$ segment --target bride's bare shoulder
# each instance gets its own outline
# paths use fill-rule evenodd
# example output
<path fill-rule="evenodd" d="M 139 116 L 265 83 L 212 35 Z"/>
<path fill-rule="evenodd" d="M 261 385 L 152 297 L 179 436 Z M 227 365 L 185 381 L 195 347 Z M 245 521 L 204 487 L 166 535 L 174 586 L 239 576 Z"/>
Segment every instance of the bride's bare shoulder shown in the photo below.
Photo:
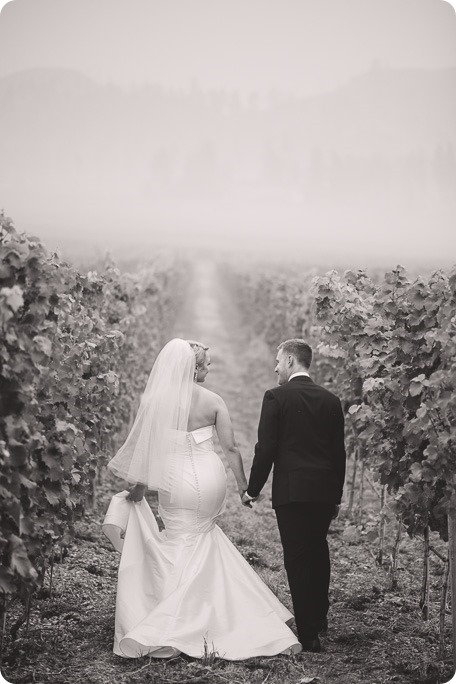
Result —
<path fill-rule="evenodd" d="M 218 394 L 213 391 L 201 386 L 202 385 L 197 385 L 199 396 L 206 402 L 211 403 L 215 405 L 219 405 L 222 403 L 224 403 L 222 398 Z"/>

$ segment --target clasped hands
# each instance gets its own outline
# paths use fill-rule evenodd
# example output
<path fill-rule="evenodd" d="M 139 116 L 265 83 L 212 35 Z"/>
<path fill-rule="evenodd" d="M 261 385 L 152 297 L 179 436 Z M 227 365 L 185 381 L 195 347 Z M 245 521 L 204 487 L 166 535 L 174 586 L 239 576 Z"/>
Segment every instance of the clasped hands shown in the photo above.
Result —
<path fill-rule="evenodd" d="M 240 494 L 241 500 L 242 505 L 247 507 L 252 508 L 252 502 L 253 502 L 257 501 L 258 497 L 252 497 L 248 494 L 246 489 L 244 490 L 240 490 Z"/>

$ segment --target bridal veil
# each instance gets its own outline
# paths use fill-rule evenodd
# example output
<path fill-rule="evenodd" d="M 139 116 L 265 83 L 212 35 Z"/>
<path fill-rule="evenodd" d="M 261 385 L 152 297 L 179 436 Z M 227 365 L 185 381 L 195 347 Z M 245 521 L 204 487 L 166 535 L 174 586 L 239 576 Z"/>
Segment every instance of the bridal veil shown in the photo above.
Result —
<path fill-rule="evenodd" d="M 153 366 L 133 425 L 125 442 L 108 464 L 108 468 L 116 475 L 133 484 L 140 483 L 146 485 L 149 489 L 166 492 L 172 495 L 171 486 L 176 484 L 176 475 L 180 470 L 177 460 L 181 445 L 181 433 L 187 430 L 196 361 L 194 352 L 188 342 L 182 339 L 176 338 L 166 344 L 160 352 Z"/>

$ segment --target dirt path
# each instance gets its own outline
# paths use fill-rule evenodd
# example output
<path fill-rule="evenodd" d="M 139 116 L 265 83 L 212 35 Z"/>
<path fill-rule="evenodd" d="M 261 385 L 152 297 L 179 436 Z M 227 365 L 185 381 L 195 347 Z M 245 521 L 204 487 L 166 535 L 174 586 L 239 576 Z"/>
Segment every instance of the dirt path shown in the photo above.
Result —
<path fill-rule="evenodd" d="M 451 665 L 437 663 L 436 626 L 439 608 L 432 604 L 432 620 L 425 624 L 421 619 L 416 603 L 421 569 L 416 562 L 420 546 L 408 546 L 403 558 L 404 570 L 400 588 L 395 592 L 389 591 L 386 572 L 376 564 L 369 544 L 356 536 L 343 519 L 334 523 L 330 531 L 330 542 L 333 565 L 331 588 L 330 630 L 322 654 L 307 654 L 297 657 L 261 658 L 239 663 L 193 661 L 183 656 L 165 663 L 151 659 L 125 660 L 113 655 L 112 648 L 118 556 L 101 533 L 100 525 L 110 498 L 119 486 L 109 477 L 100 489 L 97 507 L 78 526 L 77 538 L 64 562 L 55 566 L 52 595 L 46 589 L 33 604 L 28 635 L 21 634 L 14 645 L 8 643 L 2 669 L 3 676 L 10 682 L 67 684 L 77 682 L 92 684 L 128 683 L 201 684 L 216 682 L 279 684 L 312 681 L 328 684 L 381 684 L 388 682 L 436 684 L 450 680 Z M 195 268 L 195 276 L 182 317 L 175 326 L 174 335 L 204 341 L 210 348 L 212 363 L 206 386 L 222 395 L 228 405 L 248 474 L 250 466 L 263 392 L 276 382 L 273 370 L 274 358 L 262 342 L 250 337 L 244 321 L 210 263 L 202 263 Z M 228 477 L 229 497 L 221 527 L 264 580 L 287 606 L 291 607 L 274 513 L 270 504 L 270 481 L 265 488 L 263 498 L 252 511 L 241 507 L 232 473 Z M 147 497 L 154 506 L 154 496 Z"/>

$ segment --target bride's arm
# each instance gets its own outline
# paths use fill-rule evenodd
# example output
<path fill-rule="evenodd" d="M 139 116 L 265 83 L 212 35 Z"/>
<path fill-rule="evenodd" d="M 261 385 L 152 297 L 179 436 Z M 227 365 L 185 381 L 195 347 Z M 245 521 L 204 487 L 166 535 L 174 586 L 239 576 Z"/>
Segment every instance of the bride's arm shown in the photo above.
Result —
<path fill-rule="evenodd" d="M 241 497 L 247 488 L 247 482 L 245 474 L 241 455 L 239 449 L 235 440 L 233 428 L 227 407 L 225 403 L 221 397 L 217 397 L 217 401 L 215 427 L 222 449 L 228 461 L 230 467 L 235 477 L 237 484 L 239 493 Z"/>

